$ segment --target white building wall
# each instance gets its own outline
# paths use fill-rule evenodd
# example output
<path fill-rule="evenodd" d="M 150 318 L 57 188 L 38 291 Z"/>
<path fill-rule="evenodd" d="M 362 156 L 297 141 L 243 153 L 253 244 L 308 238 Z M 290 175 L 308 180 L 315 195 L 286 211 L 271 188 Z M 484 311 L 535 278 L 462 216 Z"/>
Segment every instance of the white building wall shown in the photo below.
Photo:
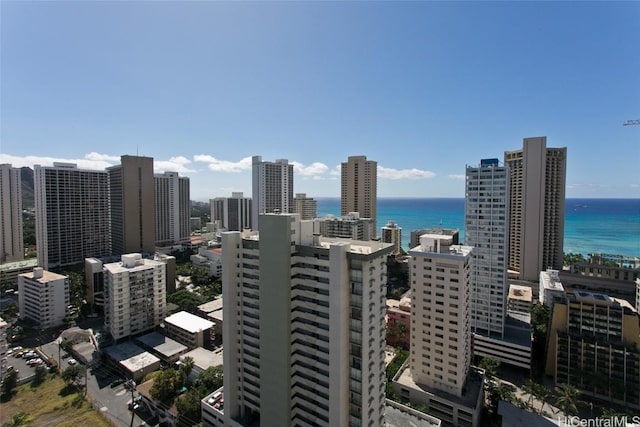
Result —
<path fill-rule="evenodd" d="M 155 200 L 156 206 L 155 210 L 156 220 L 156 244 L 160 246 L 165 246 L 171 244 L 189 243 L 190 229 L 190 180 L 186 177 L 180 177 L 177 172 L 166 172 L 163 174 L 158 174 L 154 175 L 155 192 Z"/>
<path fill-rule="evenodd" d="M 61 325 L 63 324 L 68 312 L 67 308 L 70 302 L 69 287 L 68 277 L 50 272 L 38 267 L 33 272 L 20 274 L 18 278 L 19 307 L 20 319 L 28 318 L 38 323 L 42 329 L 46 329 Z"/>

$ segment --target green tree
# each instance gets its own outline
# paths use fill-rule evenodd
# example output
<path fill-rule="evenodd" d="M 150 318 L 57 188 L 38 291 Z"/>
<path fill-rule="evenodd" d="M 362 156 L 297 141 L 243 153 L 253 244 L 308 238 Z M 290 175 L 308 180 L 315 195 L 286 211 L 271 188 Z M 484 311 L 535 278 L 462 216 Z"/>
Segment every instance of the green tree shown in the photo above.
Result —
<path fill-rule="evenodd" d="M 181 375 L 177 370 L 170 368 L 162 371 L 158 376 L 154 378 L 154 382 L 151 388 L 150 393 L 153 398 L 163 403 L 167 404 L 176 397 L 178 391 L 182 385 L 182 380 Z"/>
<path fill-rule="evenodd" d="M 195 388 L 188 391 L 176 401 L 176 405 L 178 412 L 177 427 L 189 427 L 193 426 L 201 421 L 201 399 L 207 394 L 203 395 L 200 389 Z"/>
<path fill-rule="evenodd" d="M 12 416 L 11 420 L 2 424 L 2 427 L 17 427 L 26 426 L 31 424 L 31 420 L 29 418 L 28 414 L 24 412 L 18 412 Z"/>
<path fill-rule="evenodd" d="M 536 396 L 536 384 L 533 380 L 530 379 L 522 386 L 522 390 L 529 395 L 529 396 L 526 402 L 529 406 L 531 406 L 533 399 L 538 396 Z"/>
<path fill-rule="evenodd" d="M 497 372 L 500 366 L 501 362 L 494 358 L 488 357 L 484 357 L 480 362 L 478 366 L 485 371 L 485 375 L 487 379 L 491 380 L 497 376 Z"/>
<path fill-rule="evenodd" d="M 571 415 L 576 415 L 578 412 L 577 405 L 584 403 L 579 399 L 580 391 L 571 385 L 567 384 L 561 384 L 555 388 L 558 395 L 556 399 L 556 405 L 561 412 L 567 417 Z"/>
<path fill-rule="evenodd" d="M 35 366 L 34 377 L 32 383 L 35 387 L 36 386 L 40 385 L 46 379 L 47 375 L 47 368 L 41 365 Z"/>
<path fill-rule="evenodd" d="M 10 398 L 12 394 L 14 389 L 17 385 L 18 379 L 18 374 L 15 370 L 11 370 L 6 373 L 4 377 L 0 386 L 2 396 L 5 398 Z"/>
<path fill-rule="evenodd" d="M 570 266 L 576 263 L 581 262 L 587 262 L 587 261 L 583 255 L 579 253 L 573 253 L 569 252 L 571 253 L 564 253 L 563 256 L 563 264 L 566 266 Z"/>
<path fill-rule="evenodd" d="M 550 390 L 545 386 L 541 384 L 535 383 L 534 389 L 536 397 L 541 403 L 539 414 L 543 416 L 543 411 L 545 404 L 549 403 L 549 399 L 551 395 Z"/>
<path fill-rule="evenodd" d="M 188 378 L 193 369 L 195 365 L 194 359 L 192 357 L 188 356 L 181 361 L 181 370 L 184 375 L 185 380 L 188 384 Z"/>
<path fill-rule="evenodd" d="M 68 367 L 62 372 L 61 377 L 65 383 L 69 384 L 78 385 L 78 381 L 84 376 L 85 370 L 83 366 L 79 365 L 74 365 Z"/>
<path fill-rule="evenodd" d="M 200 373 L 197 380 L 197 383 L 202 386 L 207 394 L 212 392 L 222 387 L 223 383 L 223 366 L 216 366 L 214 367 L 210 367 Z"/>
<path fill-rule="evenodd" d="M 186 289 L 180 289 L 175 292 L 167 297 L 167 301 L 174 304 L 178 305 L 180 310 L 182 310 L 190 312 L 194 312 L 199 305 L 204 304 L 206 300 L 196 293 L 190 291 Z"/>

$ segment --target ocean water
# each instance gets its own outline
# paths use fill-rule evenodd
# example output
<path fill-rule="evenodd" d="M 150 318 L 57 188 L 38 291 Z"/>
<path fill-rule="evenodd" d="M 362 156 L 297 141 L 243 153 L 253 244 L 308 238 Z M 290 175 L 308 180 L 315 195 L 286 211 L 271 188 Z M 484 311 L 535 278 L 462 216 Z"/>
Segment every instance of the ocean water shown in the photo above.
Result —
<path fill-rule="evenodd" d="M 581 253 L 586 256 L 590 253 L 599 252 L 632 256 L 640 256 L 640 199 L 566 199 L 565 222 L 564 252 Z M 403 248 L 407 249 L 411 230 L 440 226 L 444 228 L 460 228 L 460 239 L 464 238 L 464 198 L 378 198 L 378 230 L 390 220 L 395 221 L 402 229 Z M 340 215 L 340 198 L 318 198 L 318 215 L 323 216 L 327 214 Z"/>

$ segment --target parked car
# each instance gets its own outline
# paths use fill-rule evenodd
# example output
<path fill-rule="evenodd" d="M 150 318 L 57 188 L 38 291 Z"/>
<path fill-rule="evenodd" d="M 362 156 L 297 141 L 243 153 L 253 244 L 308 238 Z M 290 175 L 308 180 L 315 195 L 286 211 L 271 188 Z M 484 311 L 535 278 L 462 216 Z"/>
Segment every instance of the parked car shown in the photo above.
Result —
<path fill-rule="evenodd" d="M 77 364 L 77 361 L 75 359 L 71 358 L 70 357 L 67 361 L 68 364 L 72 366 Z"/>
<path fill-rule="evenodd" d="M 121 378 L 119 378 L 115 380 L 110 384 L 111 389 L 112 388 L 114 388 L 124 383 L 125 381 L 125 379 Z"/>

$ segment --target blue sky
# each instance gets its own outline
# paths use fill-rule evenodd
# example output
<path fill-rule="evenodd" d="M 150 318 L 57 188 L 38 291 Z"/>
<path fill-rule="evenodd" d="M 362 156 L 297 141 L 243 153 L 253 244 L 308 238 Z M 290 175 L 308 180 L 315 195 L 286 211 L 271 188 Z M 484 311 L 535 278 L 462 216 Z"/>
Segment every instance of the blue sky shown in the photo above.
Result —
<path fill-rule="evenodd" d="M 351 155 L 365 155 L 379 164 L 378 196 L 463 197 L 465 164 L 476 165 L 481 158 L 503 157 L 503 152 L 520 148 L 524 137 L 547 135 L 547 146 L 568 148 L 567 197 L 640 197 L 640 126 L 621 126 L 628 119 L 640 119 L 640 56 L 636 53 L 640 32 L 640 2 L 239 2 L 0 2 L 0 102 L 0 162 L 21 166 L 71 160 L 86 168 L 102 168 L 117 163 L 121 154 L 154 156 L 156 171 L 175 170 L 191 178 L 192 199 L 204 200 L 238 191 L 251 192 L 250 155 L 262 155 L 266 161 L 285 157 L 296 164 L 295 191 L 315 196 L 339 196 L 340 186 L 336 168 Z"/>

